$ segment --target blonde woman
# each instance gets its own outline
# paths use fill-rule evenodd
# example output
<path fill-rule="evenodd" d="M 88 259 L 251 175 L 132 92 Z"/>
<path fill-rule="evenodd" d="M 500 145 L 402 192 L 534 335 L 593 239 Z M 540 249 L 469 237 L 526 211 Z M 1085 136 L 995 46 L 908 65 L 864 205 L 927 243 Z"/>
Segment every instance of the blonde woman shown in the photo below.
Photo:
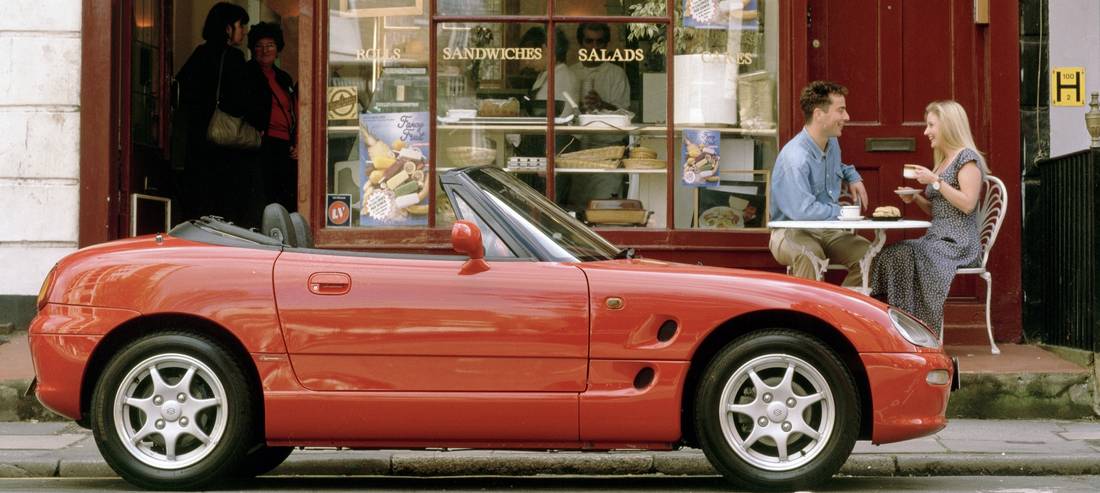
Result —
<path fill-rule="evenodd" d="M 938 332 L 942 331 L 943 305 L 957 268 L 976 265 L 981 255 L 977 209 L 983 178 L 989 171 L 982 155 L 976 149 L 965 110 L 955 101 L 938 101 L 927 105 L 925 114 L 926 128 L 923 134 L 929 139 L 934 155 L 933 169 L 915 166 L 914 179 L 926 187 L 921 194 L 899 194 L 905 203 L 915 203 L 932 217 L 931 226 L 922 238 L 903 241 L 886 248 L 875 258 L 871 278 L 872 294 L 916 316 Z"/>

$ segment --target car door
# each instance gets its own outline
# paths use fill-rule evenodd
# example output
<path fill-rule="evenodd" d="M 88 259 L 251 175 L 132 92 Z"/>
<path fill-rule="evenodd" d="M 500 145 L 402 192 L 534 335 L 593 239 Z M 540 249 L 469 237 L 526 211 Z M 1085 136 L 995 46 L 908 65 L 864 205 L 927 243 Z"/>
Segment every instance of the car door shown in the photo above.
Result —
<path fill-rule="evenodd" d="M 588 347 L 587 283 L 582 272 L 573 265 L 527 261 L 490 261 L 488 270 L 470 275 L 461 273 L 466 258 L 306 251 L 284 251 L 274 267 L 274 287 L 283 330 L 294 371 L 307 389 L 331 391 L 509 392 L 580 392 L 585 388 Z"/>

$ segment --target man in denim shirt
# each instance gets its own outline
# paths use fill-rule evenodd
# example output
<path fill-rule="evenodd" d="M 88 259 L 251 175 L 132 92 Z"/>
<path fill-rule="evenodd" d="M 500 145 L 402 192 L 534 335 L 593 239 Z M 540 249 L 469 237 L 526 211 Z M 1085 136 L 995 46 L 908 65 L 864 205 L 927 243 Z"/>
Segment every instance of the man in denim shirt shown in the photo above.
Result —
<path fill-rule="evenodd" d="M 800 96 L 800 105 L 806 121 L 803 130 L 784 146 L 777 158 L 772 174 L 769 212 L 770 220 L 835 220 L 840 214 L 839 198 L 843 181 L 847 182 L 851 193 L 865 209 L 867 202 L 867 192 L 854 166 L 842 164 L 838 140 L 848 116 L 845 99 L 848 89 L 838 84 L 816 80 L 804 89 Z M 779 263 L 790 267 L 792 274 L 800 278 L 817 279 L 818 273 L 811 256 L 847 266 L 849 271 L 843 286 L 860 286 L 862 278 L 859 263 L 870 244 L 867 239 L 844 230 L 792 229 L 774 229 L 771 234 L 769 248 Z"/>

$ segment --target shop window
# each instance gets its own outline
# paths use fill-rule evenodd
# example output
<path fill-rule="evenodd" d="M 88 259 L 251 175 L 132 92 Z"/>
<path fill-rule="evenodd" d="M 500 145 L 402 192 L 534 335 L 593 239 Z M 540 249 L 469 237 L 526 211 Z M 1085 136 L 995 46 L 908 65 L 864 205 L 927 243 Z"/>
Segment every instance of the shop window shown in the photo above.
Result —
<path fill-rule="evenodd" d="M 594 226 L 635 226 L 666 227 L 668 161 L 666 139 L 667 79 L 663 55 L 655 57 L 637 41 L 629 40 L 626 24 L 588 23 L 557 23 L 552 54 L 546 23 L 439 23 L 437 32 L 439 49 L 436 58 L 439 163 L 442 168 L 487 164 L 508 170 L 544 194 L 552 182 L 556 203 Z M 590 207 L 628 208 L 632 210 L 586 217 Z M 547 175 L 550 154 L 554 156 L 554 175 Z M 654 25 L 653 32 L 663 32 L 665 25 Z"/>
<path fill-rule="evenodd" d="M 429 28 L 428 1 L 378 1 L 329 0 L 327 176 L 326 190 L 328 194 L 350 198 L 352 213 L 351 227 L 424 227 L 428 225 L 431 166 L 428 161 L 431 126 L 429 122 Z"/>
<path fill-rule="evenodd" d="M 432 213 L 436 228 L 446 228 L 455 216 L 447 198 L 437 193 L 434 211 L 429 209 L 428 185 L 440 172 L 460 166 L 489 165 L 507 170 L 573 214 L 599 228 L 766 229 L 768 178 L 778 150 L 779 5 L 778 0 L 674 1 L 672 25 L 652 20 L 667 15 L 668 3 L 662 1 L 554 2 L 552 18 L 537 22 L 507 16 L 545 16 L 551 3 L 492 0 L 387 1 L 381 3 L 329 0 L 327 194 L 350 196 L 354 227 L 426 227 Z M 590 22 L 551 22 L 562 16 L 603 16 Z M 450 22 L 445 16 L 492 17 L 483 21 Z M 616 212 L 588 217 L 591 208 L 613 208 Z M 670 91 L 667 51 L 676 67 Z M 429 53 L 431 28 L 435 30 L 435 53 Z M 440 18 L 433 22 L 430 11 L 433 3 Z M 428 115 L 434 90 L 436 113 Z M 432 144 L 436 161 L 428 162 Z"/>
<path fill-rule="evenodd" d="M 727 2 L 679 2 L 675 7 L 677 29 L 674 41 L 675 107 L 673 119 L 675 131 L 675 227 L 680 228 L 731 229 L 766 227 L 768 177 L 777 153 L 778 8 L 778 0 L 734 0 Z"/>

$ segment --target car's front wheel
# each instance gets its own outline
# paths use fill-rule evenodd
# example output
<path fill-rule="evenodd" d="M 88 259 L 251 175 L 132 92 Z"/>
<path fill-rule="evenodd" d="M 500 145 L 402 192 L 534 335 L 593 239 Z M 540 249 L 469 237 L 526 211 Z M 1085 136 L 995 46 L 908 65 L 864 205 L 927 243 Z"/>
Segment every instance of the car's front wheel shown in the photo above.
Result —
<path fill-rule="evenodd" d="M 703 450 L 715 468 L 731 481 L 753 489 L 801 489 L 817 487 L 837 472 L 852 451 L 860 426 L 860 403 L 853 379 L 847 368 L 830 348 L 814 337 L 791 330 L 769 330 L 749 334 L 730 343 L 711 361 L 700 381 L 696 396 L 696 430 Z"/>
<path fill-rule="evenodd" d="M 227 349 L 214 340 L 190 333 L 175 332 L 146 336 L 132 343 L 114 356 L 107 365 L 95 389 L 91 406 L 93 433 L 98 447 L 108 464 L 123 478 L 138 486 L 155 489 L 198 489 L 215 483 L 233 473 L 244 458 L 252 435 L 251 394 L 243 370 Z"/>

